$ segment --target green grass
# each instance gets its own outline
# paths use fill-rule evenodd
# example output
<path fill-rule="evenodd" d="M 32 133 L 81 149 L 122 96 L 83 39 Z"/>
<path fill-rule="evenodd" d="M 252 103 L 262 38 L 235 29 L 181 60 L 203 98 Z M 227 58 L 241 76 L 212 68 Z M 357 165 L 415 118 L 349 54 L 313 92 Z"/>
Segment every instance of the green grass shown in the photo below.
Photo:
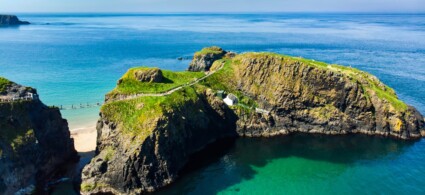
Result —
<path fill-rule="evenodd" d="M 349 78 L 353 82 L 359 83 L 364 92 L 366 97 L 370 98 L 372 94 L 367 93 L 371 90 L 380 98 L 386 100 L 397 109 L 404 111 L 408 106 L 398 99 L 393 89 L 383 85 L 380 81 L 370 74 L 351 67 L 336 65 L 330 65 L 326 63 L 312 60 L 270 53 L 248 53 L 232 59 L 220 59 L 217 64 L 224 62 L 224 66 L 214 74 L 194 86 L 186 87 L 167 96 L 155 97 L 142 97 L 130 100 L 112 102 L 104 105 L 101 110 L 105 117 L 109 120 L 118 124 L 122 125 L 124 134 L 128 134 L 133 136 L 137 136 L 138 140 L 143 140 L 152 133 L 159 120 L 162 120 L 165 114 L 173 112 L 180 109 L 184 109 L 189 102 L 195 102 L 199 100 L 198 89 L 210 88 L 214 90 L 224 90 L 228 93 L 232 93 L 236 95 L 243 106 L 237 109 L 246 112 L 250 112 L 250 108 L 257 107 L 257 102 L 237 89 L 237 84 L 235 80 L 235 67 L 241 63 L 241 57 L 280 57 L 283 63 L 298 65 L 304 64 L 310 66 L 323 70 L 337 72 Z M 163 75 L 166 79 L 166 82 L 158 83 L 138 82 L 134 77 L 134 71 L 147 68 L 140 67 L 131 69 L 122 77 L 123 81 L 112 93 L 132 94 L 137 93 L 157 93 L 164 92 L 192 81 L 197 78 L 204 76 L 204 73 L 196 72 L 179 72 L 163 71 Z M 328 118 L 325 114 L 329 110 L 324 110 L 319 117 Z"/>
<path fill-rule="evenodd" d="M 83 192 L 87 192 L 95 189 L 96 185 L 92 183 L 82 183 L 81 186 L 81 191 Z"/>
<path fill-rule="evenodd" d="M 107 147 L 103 150 L 107 152 L 106 153 L 104 159 L 106 161 L 110 161 L 113 157 L 115 155 L 115 151 L 113 147 L 111 146 L 109 146 Z"/>
<path fill-rule="evenodd" d="M 225 63 L 222 69 L 219 70 L 215 72 L 215 73 L 199 83 L 201 84 L 215 90 L 224 90 L 228 92 L 232 92 L 236 91 L 232 89 L 229 82 L 232 82 L 232 78 L 234 78 L 234 75 L 232 66 L 234 62 L 232 60 L 228 59 L 223 59 L 219 60 L 219 64 L 220 63 L 224 61 Z"/>
<path fill-rule="evenodd" d="M 12 149 L 16 152 L 17 150 L 18 152 L 19 148 L 25 145 L 30 142 L 35 142 L 35 136 L 34 131 L 35 130 L 31 129 L 26 132 L 26 133 L 22 135 L 18 135 L 18 136 L 14 138 L 11 144 Z"/>
<path fill-rule="evenodd" d="M 203 55 L 208 54 L 221 54 L 223 51 L 220 47 L 214 46 L 210 47 L 204 48 L 202 50 L 195 53 L 195 56 Z"/>
<path fill-rule="evenodd" d="M 13 145 L 16 146 L 20 145 L 24 140 L 23 139 L 32 128 L 30 125 L 32 120 L 29 117 L 27 108 L 28 104 L 25 102 L 19 101 L 17 102 L 8 103 L 4 104 L 0 104 L 0 109 L 4 115 L 9 116 L 20 116 L 19 120 L 20 124 L 18 127 L 12 125 L 6 120 L 0 120 L 0 139 L 11 146 Z"/>
<path fill-rule="evenodd" d="M 127 94 L 150 93 L 160 93 L 168 91 L 172 89 L 191 82 L 205 75 L 205 73 L 201 72 L 191 72 L 187 71 L 179 72 L 175 72 L 167 70 L 162 70 L 163 76 L 163 81 L 158 83 L 142 82 L 135 79 L 134 71 L 150 69 L 146 67 L 138 67 L 130 69 L 122 78 L 122 82 L 108 95 L 121 94 Z"/>
<path fill-rule="evenodd" d="M 213 75 L 199 83 L 209 88 L 216 90 L 223 90 L 227 93 L 233 93 L 238 99 L 239 103 L 249 107 L 256 107 L 258 106 L 256 102 L 251 98 L 244 94 L 240 91 L 234 88 L 235 84 L 233 78 L 234 78 L 234 74 L 232 66 L 241 62 L 237 61 L 233 61 L 230 59 L 221 59 L 223 60 L 218 60 L 219 65 L 220 64 L 225 61 L 223 68 L 219 70 Z"/>
<path fill-rule="evenodd" d="M 171 94 L 166 96 L 154 97 L 142 97 L 126 101 L 117 101 L 106 104 L 102 106 L 101 110 L 105 117 L 112 121 L 122 125 L 123 127 L 123 133 L 133 136 L 137 136 L 139 140 L 143 140 L 150 135 L 156 126 L 157 121 L 166 113 L 169 113 L 176 109 L 180 108 L 189 101 L 195 102 L 199 98 L 196 91 L 196 87 L 192 86 L 193 87 L 186 87 Z"/>
<path fill-rule="evenodd" d="M 0 93 L 3 93 L 6 89 L 8 86 L 12 84 L 12 82 L 2 77 L 0 77 Z"/>
<path fill-rule="evenodd" d="M 84 192 L 88 192 L 93 190 L 97 188 L 109 187 L 107 186 L 110 186 L 104 183 L 89 183 L 83 182 L 80 187 L 81 187 L 81 191 Z"/>

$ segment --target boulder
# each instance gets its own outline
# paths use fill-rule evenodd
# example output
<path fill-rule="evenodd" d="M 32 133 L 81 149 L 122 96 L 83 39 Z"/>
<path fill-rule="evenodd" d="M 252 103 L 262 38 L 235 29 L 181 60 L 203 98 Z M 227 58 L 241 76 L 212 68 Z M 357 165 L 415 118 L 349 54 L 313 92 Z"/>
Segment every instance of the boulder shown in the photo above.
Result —
<path fill-rule="evenodd" d="M 136 79 L 137 80 L 141 82 L 161 82 L 163 79 L 163 75 L 161 70 L 157 68 L 149 68 L 151 69 L 142 70 L 138 70 L 134 72 L 134 76 Z"/>

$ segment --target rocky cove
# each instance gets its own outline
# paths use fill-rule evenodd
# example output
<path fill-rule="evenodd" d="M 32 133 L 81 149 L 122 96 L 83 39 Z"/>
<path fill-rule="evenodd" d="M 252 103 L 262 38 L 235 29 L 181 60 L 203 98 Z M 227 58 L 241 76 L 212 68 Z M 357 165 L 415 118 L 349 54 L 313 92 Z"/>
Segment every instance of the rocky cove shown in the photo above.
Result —
<path fill-rule="evenodd" d="M 406 139 L 418 139 L 425 135 L 423 116 L 414 108 L 399 100 L 395 92 L 372 75 L 350 67 L 324 63 L 306 59 L 270 53 L 251 53 L 235 54 L 216 47 L 210 47 L 197 52 L 187 72 L 174 72 L 143 67 L 130 69 L 119 81 L 116 88 L 106 95 L 107 104 L 102 107 L 97 127 L 98 132 L 96 154 L 90 163 L 84 169 L 82 175 L 81 193 L 86 194 L 108 193 L 119 194 L 137 194 L 155 191 L 174 182 L 192 155 L 200 151 L 207 145 L 221 139 L 231 137 L 266 137 L 301 132 L 319 134 L 351 134 L 356 133 Z M 218 91 L 224 91 L 237 97 L 239 103 L 231 106 L 224 103 Z M 181 86 L 185 86 L 171 94 L 167 92 Z M 164 94 L 154 96 L 142 94 Z M 132 97 L 123 99 L 119 97 Z"/>

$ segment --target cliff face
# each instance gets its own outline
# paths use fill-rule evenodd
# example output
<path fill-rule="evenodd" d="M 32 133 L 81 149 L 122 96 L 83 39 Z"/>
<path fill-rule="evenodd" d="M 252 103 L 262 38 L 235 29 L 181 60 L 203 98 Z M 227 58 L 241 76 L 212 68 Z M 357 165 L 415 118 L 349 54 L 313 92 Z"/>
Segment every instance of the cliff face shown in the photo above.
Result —
<path fill-rule="evenodd" d="M 30 24 L 29 22 L 24 21 L 20 21 L 17 16 L 13 15 L 0 15 L 0 26 L 5 25 L 3 26 L 13 25 Z"/>
<path fill-rule="evenodd" d="M 82 193 L 93 194 L 100 192 L 110 192 L 116 194 L 135 194 L 154 191 L 174 181 L 191 154 L 201 149 L 214 140 L 225 137 L 240 136 L 270 136 L 295 132 L 333 134 L 360 133 L 390 136 L 405 139 L 414 139 L 425 135 L 423 116 L 418 111 L 399 100 L 393 90 L 380 82 L 376 77 L 352 68 L 327 64 L 310 60 L 268 53 L 248 53 L 235 56 L 224 55 L 219 59 L 213 60 L 209 69 L 210 73 L 202 79 L 192 83 L 185 81 L 181 89 L 169 94 L 165 93 L 167 84 L 143 82 L 136 84 L 133 79 L 125 77 L 125 83 L 119 83 L 114 92 L 120 96 L 121 100 L 110 99 L 102 108 L 101 117 L 98 123 L 97 155 L 83 171 Z M 239 103 L 231 106 L 224 104 L 220 90 L 236 95 Z M 148 86 L 165 90 L 161 95 L 133 96 L 140 91 L 151 91 Z M 174 78 L 183 73 L 168 73 L 165 79 Z M 121 90 L 128 89 L 139 89 L 133 92 Z M 132 98 L 125 98 L 127 94 L 133 94 Z M 198 63 L 196 57 L 191 65 Z M 184 74 L 196 74 L 194 71 Z"/>
<path fill-rule="evenodd" d="M 0 193 L 5 194 L 12 194 L 18 191 L 22 192 L 29 191 L 33 191 L 37 187 L 37 193 L 46 193 L 43 190 L 47 183 L 62 177 L 62 165 L 78 161 L 78 155 L 74 148 L 73 141 L 70 136 L 66 120 L 62 119 L 59 109 L 46 107 L 37 97 L 35 89 L 21 86 L 1 78 L 0 79 Z M 28 96 L 29 92 L 34 95 L 32 97 Z"/>
<path fill-rule="evenodd" d="M 186 163 L 191 154 L 201 149 L 207 144 L 224 137 L 236 136 L 235 125 L 237 118 L 235 114 L 223 104 L 221 100 L 217 98 L 211 90 L 200 87 L 189 87 L 157 101 L 159 105 L 154 108 L 146 108 L 152 99 L 146 97 L 126 102 L 115 102 L 105 105 L 102 109 L 102 114 L 97 126 L 98 133 L 96 155 L 89 165 L 83 169 L 83 181 L 81 188 L 82 194 L 93 194 L 101 192 L 111 192 L 115 194 L 137 194 L 145 192 L 151 192 L 170 183 L 176 179 L 178 172 Z M 120 122 L 113 112 L 120 107 L 127 108 L 131 105 L 137 105 L 128 112 L 134 114 L 130 120 L 137 120 L 135 126 L 128 126 Z"/>
<path fill-rule="evenodd" d="M 268 111 L 269 113 L 255 114 L 247 119 L 238 121 L 238 133 L 245 136 L 256 136 L 285 133 L 299 131 L 303 132 L 333 134 L 359 133 L 385 135 L 406 139 L 421 137 L 421 131 L 424 126 L 423 116 L 415 109 L 398 100 L 394 91 L 379 81 L 376 77 L 352 68 L 344 67 L 271 54 L 259 53 L 241 54 L 233 59 L 232 76 L 227 82 L 231 90 L 236 90 L 253 99 L 258 103 L 258 107 Z M 262 127 L 258 127 L 259 119 L 267 121 Z"/>
<path fill-rule="evenodd" d="M 191 71 L 208 71 L 212 65 L 214 61 L 215 61 L 222 58 L 226 55 L 227 52 L 220 48 L 215 46 L 213 47 L 205 48 L 202 50 L 196 53 L 195 54 L 192 61 L 189 66 L 188 70 Z"/>

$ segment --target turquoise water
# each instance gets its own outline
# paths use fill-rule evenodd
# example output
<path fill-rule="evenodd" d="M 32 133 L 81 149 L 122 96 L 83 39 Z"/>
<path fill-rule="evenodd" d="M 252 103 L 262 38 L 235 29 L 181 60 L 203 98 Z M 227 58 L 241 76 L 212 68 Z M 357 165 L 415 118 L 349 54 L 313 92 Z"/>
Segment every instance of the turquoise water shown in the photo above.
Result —
<path fill-rule="evenodd" d="M 396 90 L 400 98 L 425 113 L 425 23 L 425 15 L 383 14 L 171 14 L 19 14 L 20 19 L 31 21 L 32 25 L 9 28 L 0 28 L 0 75 L 22 84 L 37 88 L 43 101 L 49 105 L 76 105 L 102 101 L 105 93 L 111 90 L 120 76 L 130 67 L 144 65 L 173 70 L 185 70 L 190 60 L 177 61 L 177 57 L 191 57 L 194 52 L 206 46 L 217 45 L 236 52 L 257 51 L 270 51 L 328 62 L 349 65 L 375 74 L 384 82 Z M 175 191 L 210 194 L 221 193 L 297 193 L 354 193 L 359 192 L 417 194 L 424 193 L 425 167 L 425 141 L 405 142 L 375 138 L 362 138 L 319 137 L 320 142 L 308 137 L 295 137 L 302 145 L 296 146 L 287 138 L 265 141 L 261 139 L 237 140 L 228 153 L 215 157 L 216 162 L 211 162 L 184 178 L 170 190 Z M 79 110 L 66 110 L 62 112 L 73 130 L 87 126 L 95 126 L 99 107 Z"/>
<path fill-rule="evenodd" d="M 241 138 L 237 140 L 232 144 L 227 143 L 227 149 L 225 153 L 218 153 L 213 149 L 193 160 L 197 162 L 196 166 L 190 165 L 194 169 L 187 173 L 173 185 L 158 194 L 232 194 L 236 193 L 243 194 L 420 194 L 424 193 L 425 180 L 423 175 L 425 167 L 422 159 L 417 158 L 418 153 L 423 152 L 423 147 L 411 142 L 401 142 L 396 140 L 358 135 L 354 136 L 332 136 L 299 134 L 282 137 L 245 139 Z M 223 148 L 221 143 L 210 147 L 216 149 Z"/>

